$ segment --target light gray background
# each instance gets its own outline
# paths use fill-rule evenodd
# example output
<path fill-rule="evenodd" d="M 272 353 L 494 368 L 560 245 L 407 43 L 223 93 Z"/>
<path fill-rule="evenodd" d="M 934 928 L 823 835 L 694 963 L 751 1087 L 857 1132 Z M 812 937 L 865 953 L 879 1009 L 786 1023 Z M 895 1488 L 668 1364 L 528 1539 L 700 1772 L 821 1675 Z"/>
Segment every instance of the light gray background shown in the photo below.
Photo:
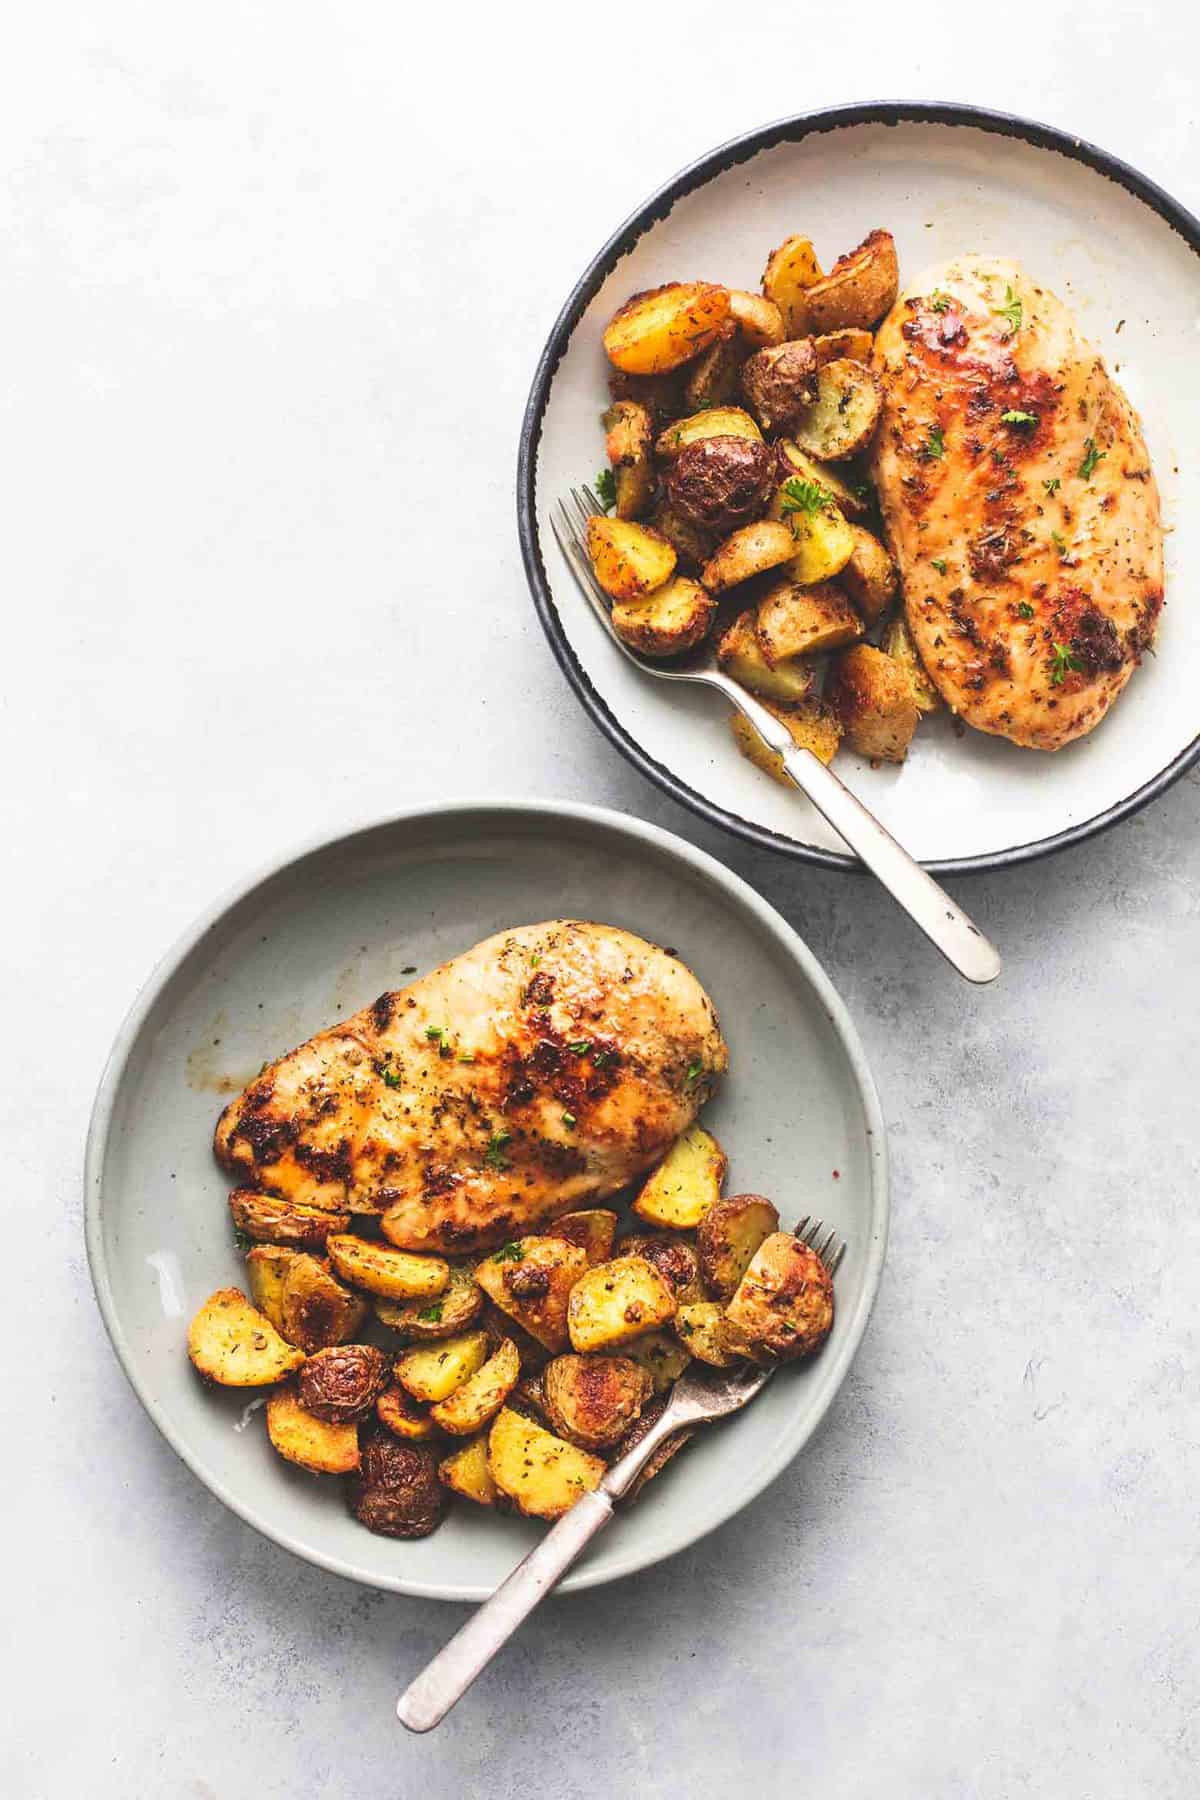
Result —
<path fill-rule="evenodd" d="M 1107 144 L 1196 207 L 1196 36 L 1181 7 L 1058 0 L 1029 9 L 794 8 L 755 40 L 745 9 L 349 6 L 215 3 L 195 10 L 110 0 L 103 8 L 26 8 L 0 67 L 2 736 L 9 855 L 0 943 L 10 1022 L 0 1097 L 10 1255 L 6 1302 L 2 1792 L 16 1796 L 371 1797 L 796 1794 L 926 1800 L 1033 1795 L 1098 1800 L 1194 1795 L 1200 1730 L 1195 1332 L 1198 785 L 1194 776 L 1133 822 L 1066 858 L 958 888 L 1008 958 L 1003 982 L 982 994 L 955 983 L 869 885 L 759 857 L 701 827 L 629 772 L 567 693 L 527 601 L 512 516 L 516 433 L 529 375 L 561 299 L 595 246 L 653 186 L 718 140 L 791 110 L 882 94 L 966 98 L 1039 116 Z M 80 1160 L 91 1095 L 112 1033 L 149 964 L 212 895 L 291 841 L 424 797 L 540 793 L 608 802 L 701 841 L 755 882 L 804 932 L 851 1004 L 881 1085 L 896 1167 L 892 1255 L 866 1346 L 818 1443 L 738 1521 L 651 1575 L 548 1607 L 436 1736 L 412 1741 L 393 1722 L 394 1694 L 462 1616 L 455 1609 L 364 1593 L 291 1560 L 225 1513 L 175 1460 L 128 1392 L 94 1312 L 80 1237 Z"/>

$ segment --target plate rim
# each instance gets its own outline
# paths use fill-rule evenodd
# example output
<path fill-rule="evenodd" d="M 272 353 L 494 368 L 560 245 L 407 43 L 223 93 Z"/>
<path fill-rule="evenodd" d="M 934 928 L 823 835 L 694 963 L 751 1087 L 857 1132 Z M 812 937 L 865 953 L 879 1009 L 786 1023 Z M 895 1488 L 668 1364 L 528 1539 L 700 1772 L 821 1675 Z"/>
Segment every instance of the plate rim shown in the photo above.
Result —
<path fill-rule="evenodd" d="M 822 1424 L 859 1349 L 878 1293 L 890 1228 L 890 1180 L 886 1122 L 870 1066 L 849 1010 L 817 957 L 790 923 L 744 879 L 705 851 L 660 827 L 603 806 L 542 798 L 500 799 L 485 796 L 409 806 L 316 834 L 281 851 L 220 894 L 188 926 L 152 967 L 121 1023 L 103 1069 L 91 1112 L 84 1161 L 84 1234 L 89 1271 L 99 1311 L 118 1363 L 143 1410 L 183 1463 L 207 1490 L 261 1535 L 310 1564 L 375 1589 L 424 1598 L 467 1602 L 485 1599 L 492 1590 L 478 1585 L 384 1575 L 305 1543 L 272 1522 L 267 1511 L 236 1497 L 166 1416 L 166 1410 L 143 1386 L 137 1356 L 123 1329 L 111 1285 L 103 1241 L 104 1168 L 116 1107 L 131 1056 L 156 1003 L 193 951 L 234 908 L 280 876 L 319 853 L 378 832 L 489 814 L 499 829 L 519 818 L 534 819 L 544 830 L 564 821 L 609 831 L 653 847 L 669 861 L 682 862 L 752 916 L 802 970 L 842 1046 L 864 1115 L 871 1228 L 864 1250 L 863 1282 L 846 1334 L 835 1355 L 829 1390 L 798 1437 L 788 1438 L 753 1471 L 747 1484 L 725 1484 L 710 1515 L 674 1534 L 669 1530 L 621 1557 L 606 1572 L 584 1567 L 569 1574 L 556 1592 L 578 1592 L 629 1576 L 688 1548 L 747 1506 L 791 1463 Z"/>
<path fill-rule="evenodd" d="M 800 843 L 713 802 L 648 753 L 615 716 L 579 661 L 560 620 L 542 557 L 536 507 L 537 458 L 543 420 L 553 380 L 580 317 L 617 262 L 652 225 L 667 217 L 676 201 L 763 150 L 821 133 L 864 124 L 930 124 L 976 128 L 1062 154 L 1117 183 L 1168 223 L 1200 258 L 1200 220 L 1156 182 L 1120 157 L 1071 132 L 1020 115 L 961 102 L 896 99 L 845 103 L 790 115 L 725 141 L 682 169 L 631 213 L 590 261 L 559 312 L 537 364 L 523 416 L 519 442 L 516 499 L 521 554 L 534 605 L 555 658 L 587 714 L 614 746 L 649 780 L 690 811 L 744 841 L 815 866 L 862 874 L 866 867 L 855 856 Z M 981 855 L 928 860 L 923 866 L 942 876 L 980 873 L 1029 863 L 1100 835 L 1159 797 L 1200 760 L 1200 733 L 1146 783 L 1091 818 L 1049 836 Z"/>

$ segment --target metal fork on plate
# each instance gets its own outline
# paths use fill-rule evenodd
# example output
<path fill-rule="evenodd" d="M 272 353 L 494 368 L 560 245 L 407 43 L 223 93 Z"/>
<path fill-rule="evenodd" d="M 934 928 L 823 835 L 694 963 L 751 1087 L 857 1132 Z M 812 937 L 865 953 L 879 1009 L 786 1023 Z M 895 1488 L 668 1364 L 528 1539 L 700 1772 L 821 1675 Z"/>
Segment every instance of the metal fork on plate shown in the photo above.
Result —
<path fill-rule="evenodd" d="M 659 1447 L 682 1430 L 719 1419 L 740 1410 L 762 1389 L 774 1370 L 745 1363 L 723 1371 L 694 1363 L 673 1386 L 667 1406 L 639 1442 L 611 1466 L 597 1490 L 582 1495 L 404 1692 L 397 1704 L 398 1717 L 411 1731 L 426 1732 L 438 1724 L 547 1593 L 555 1586 L 593 1537 L 613 1518 L 614 1504 L 627 1495 Z M 845 1254 L 845 1242 L 821 1220 L 806 1216 L 796 1227 L 795 1236 L 817 1253 L 833 1276 Z"/>
<path fill-rule="evenodd" d="M 552 528 L 576 581 L 609 636 L 625 656 L 646 673 L 667 681 L 697 682 L 718 689 L 741 711 L 770 748 L 779 754 L 789 779 L 803 792 L 829 824 L 878 879 L 948 961 L 970 982 L 988 983 L 1000 973 L 999 954 L 972 921 L 875 818 L 841 780 L 809 750 L 795 744 L 785 727 L 758 701 L 720 668 L 710 646 L 667 664 L 645 660 L 618 637 L 611 624 L 608 599 L 594 577 L 585 539 L 587 518 L 605 511 L 592 490 L 585 485 L 559 501 L 551 514 Z"/>

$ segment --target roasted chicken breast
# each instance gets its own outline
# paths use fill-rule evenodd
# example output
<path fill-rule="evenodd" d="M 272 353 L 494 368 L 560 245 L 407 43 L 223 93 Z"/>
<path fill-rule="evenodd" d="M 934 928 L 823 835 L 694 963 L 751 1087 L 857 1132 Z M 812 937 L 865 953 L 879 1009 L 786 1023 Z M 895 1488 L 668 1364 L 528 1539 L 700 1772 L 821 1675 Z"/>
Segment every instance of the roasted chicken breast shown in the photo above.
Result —
<path fill-rule="evenodd" d="M 694 975 L 674 956 L 617 927 L 574 921 L 554 921 L 503 932 L 317 1036 L 271 1065 L 224 1111 L 216 1129 L 215 1154 L 241 1185 L 327 1208 L 382 1214 L 382 1230 L 393 1243 L 407 1249 L 449 1251 L 483 1248 L 530 1230 L 564 1210 L 604 1199 L 654 1165 L 692 1122 L 728 1059 L 713 1005 Z"/>
<path fill-rule="evenodd" d="M 1158 491 L 1137 415 L 1095 351 L 1083 341 L 1066 306 L 1009 260 L 965 256 L 930 272 L 901 295 L 876 336 L 875 360 L 885 399 L 872 459 L 886 530 L 902 577 L 907 621 L 924 666 L 946 702 L 970 725 L 1027 747 L 1056 750 L 1097 726 L 1152 642 L 1163 601 L 1163 538 Z"/>

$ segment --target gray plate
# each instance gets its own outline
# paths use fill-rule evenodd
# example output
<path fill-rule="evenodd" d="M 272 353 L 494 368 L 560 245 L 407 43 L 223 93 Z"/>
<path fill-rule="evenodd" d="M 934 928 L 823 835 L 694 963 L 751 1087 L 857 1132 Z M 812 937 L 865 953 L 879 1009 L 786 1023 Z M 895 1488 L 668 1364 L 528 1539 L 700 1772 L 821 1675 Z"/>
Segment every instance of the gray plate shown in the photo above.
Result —
<path fill-rule="evenodd" d="M 247 1412 L 250 1394 L 204 1388 L 184 1353 L 187 1320 L 209 1292 L 242 1279 L 224 1200 L 228 1185 L 210 1155 L 211 1132 L 219 1107 L 271 1058 L 405 979 L 410 964 L 422 972 L 503 927 L 561 915 L 600 919 L 676 947 L 714 997 L 731 1047 L 732 1072 L 705 1116 L 729 1152 L 733 1186 L 768 1193 L 789 1222 L 811 1210 L 830 1220 L 849 1242 L 838 1280 L 838 1317 L 830 1344 L 812 1366 L 782 1373 L 744 1414 L 694 1444 L 596 1544 L 563 1585 L 576 1590 L 632 1572 L 688 1545 L 748 1503 L 801 1448 L 829 1406 L 863 1334 L 884 1258 L 888 1210 L 884 1128 L 872 1080 L 845 1009 L 810 952 L 773 908 L 713 859 L 653 827 L 598 809 L 559 804 L 483 804 L 418 810 L 309 849 L 255 878 L 211 910 L 159 965 L 122 1028 L 100 1085 L 86 1155 L 86 1232 L 95 1291 L 118 1357 L 150 1417 L 197 1476 L 245 1521 L 310 1562 L 382 1589 L 467 1601 L 489 1594 L 534 1540 L 538 1526 L 459 1505 L 431 1539 L 406 1544 L 372 1536 L 348 1516 L 338 1482 L 287 1466 L 268 1447 L 261 1408 Z"/>

